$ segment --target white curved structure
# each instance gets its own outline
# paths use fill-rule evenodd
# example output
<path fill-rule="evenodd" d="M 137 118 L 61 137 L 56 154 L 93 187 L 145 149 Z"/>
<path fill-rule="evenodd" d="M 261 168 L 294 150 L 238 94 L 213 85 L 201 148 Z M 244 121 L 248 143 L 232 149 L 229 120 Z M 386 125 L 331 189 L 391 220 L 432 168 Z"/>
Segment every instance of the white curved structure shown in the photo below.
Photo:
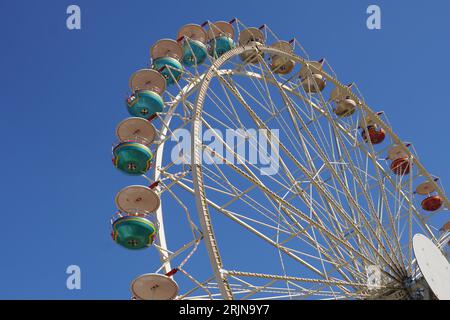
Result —
<path fill-rule="evenodd" d="M 404 142 L 394 133 L 385 116 L 369 108 L 355 87 L 342 84 L 325 61 L 312 62 L 297 44 L 290 53 L 265 44 L 252 42 L 232 49 L 201 66 L 185 69 L 182 79 L 165 93 L 166 109 L 152 122 L 157 129 L 155 160 L 150 181 L 159 181 L 156 191 L 161 195 L 161 205 L 156 213 L 159 225 L 157 245 L 163 265 L 156 272 L 171 273 L 181 287 L 178 299 L 408 299 L 417 297 L 414 284 L 423 280 L 413 252 L 413 238 L 416 233 L 424 233 L 436 247 L 443 248 L 448 242 L 448 231 L 440 235 L 432 219 L 449 208 L 449 202 L 437 179 L 426 171 L 411 145 Z M 278 170 L 269 175 L 260 173 L 270 163 L 266 155 L 260 154 L 262 140 L 276 157 Z M 178 153 L 179 141 L 173 141 L 179 129 L 190 130 L 190 152 Z M 296 67 L 288 74 L 278 72 L 270 57 Z M 426 181 L 433 193 L 429 196 L 415 193 L 415 188 Z M 258 132 L 257 138 L 235 135 L 231 140 L 226 134 L 232 132 Z M 280 39 L 266 30 L 265 43 L 274 43 Z M 235 26 L 236 35 L 244 26 L 238 21 Z M 184 219 L 173 223 L 175 214 Z M 256 160 L 249 154 L 258 149 Z M 240 60 L 248 56 L 252 63 Z"/>

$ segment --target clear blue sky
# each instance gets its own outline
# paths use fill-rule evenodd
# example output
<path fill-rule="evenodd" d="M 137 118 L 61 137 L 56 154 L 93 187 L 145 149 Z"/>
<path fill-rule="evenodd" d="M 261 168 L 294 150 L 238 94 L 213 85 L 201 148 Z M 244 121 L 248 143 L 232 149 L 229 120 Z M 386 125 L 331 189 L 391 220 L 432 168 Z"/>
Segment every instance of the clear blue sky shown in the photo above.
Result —
<path fill-rule="evenodd" d="M 247 25 L 268 24 L 281 38 L 297 37 L 313 58 L 326 57 L 344 82 L 356 81 L 369 105 L 386 111 L 396 133 L 406 141 L 412 141 L 428 171 L 442 177 L 444 186 L 450 189 L 448 162 L 450 152 L 448 148 L 449 128 L 448 80 L 445 75 L 450 74 L 450 18 L 450 2 L 442 0 L 426 1 L 366 1 L 360 0 L 296 1 L 136 1 L 0 1 L 0 93 L 1 101 L 0 130 L 2 138 L 0 189 L 2 226 L 0 234 L 0 298 L 53 299 L 127 299 L 129 283 L 136 275 L 153 270 L 157 264 L 154 249 L 135 255 L 115 246 L 109 235 L 109 218 L 115 210 L 114 195 L 122 187 L 136 181 L 117 172 L 110 163 L 110 152 L 116 124 L 127 115 L 123 101 L 126 92 L 129 74 L 146 65 L 150 45 L 161 38 L 172 37 L 183 24 L 211 20 L 229 20 L 236 16 Z M 65 268 L 71 264 L 78 264 L 82 270 L 82 291 L 67 291 Z M 366 9 L 369 4 L 379 4 L 382 10 L 382 30 L 370 32 L 366 27 Z M 66 7 L 71 4 L 80 5 L 82 12 L 82 30 L 70 32 L 66 27 Z"/>

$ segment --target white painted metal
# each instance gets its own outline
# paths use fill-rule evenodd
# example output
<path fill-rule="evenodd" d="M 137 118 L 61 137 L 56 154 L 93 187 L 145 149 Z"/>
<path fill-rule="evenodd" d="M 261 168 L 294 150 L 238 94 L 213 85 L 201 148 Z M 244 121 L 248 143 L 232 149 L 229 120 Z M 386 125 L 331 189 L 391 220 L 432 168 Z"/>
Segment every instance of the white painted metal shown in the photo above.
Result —
<path fill-rule="evenodd" d="M 430 239 L 421 234 L 416 234 L 413 239 L 414 253 L 421 272 L 431 289 L 438 299 L 443 300 L 450 300 L 450 265 L 443 253 Z"/>
<path fill-rule="evenodd" d="M 157 240 L 163 270 L 167 273 L 174 264 L 184 276 L 195 286 L 179 296 L 184 299 L 215 298 L 231 299 L 268 298 L 278 299 L 329 298 L 369 299 L 378 297 L 405 298 L 409 295 L 403 286 L 404 280 L 413 274 L 415 266 L 412 254 L 412 232 L 418 228 L 436 243 L 442 244 L 415 203 L 413 186 L 419 176 L 429 182 L 432 189 L 443 198 L 445 209 L 450 207 L 444 193 L 420 163 L 416 156 L 394 133 L 391 128 L 352 91 L 357 86 L 346 86 L 324 70 L 331 69 L 326 63 L 320 65 L 298 55 L 294 43 L 293 50 L 282 51 L 277 48 L 254 43 L 231 50 L 216 60 L 212 59 L 205 69 L 195 68 L 185 71 L 183 78 L 188 83 L 183 87 L 176 83 L 177 93 L 165 92 L 170 97 L 166 111 L 157 118 L 161 123 L 156 141 L 155 164 L 151 181 L 160 181 L 157 192 L 172 198 L 186 214 L 194 237 L 174 250 L 169 250 L 161 206 L 156 213 L 160 228 Z M 280 142 L 280 173 L 269 179 L 259 177 L 255 173 L 258 168 L 247 162 L 239 166 L 225 161 L 226 169 L 251 185 L 245 186 L 227 177 L 220 165 L 204 166 L 201 159 L 202 152 L 207 149 L 202 140 L 201 129 L 219 125 L 223 128 L 233 128 L 223 118 L 241 126 L 240 112 L 245 112 L 255 128 L 268 129 L 270 120 L 276 121 L 285 134 Z M 220 213 L 279 253 L 283 275 L 271 275 L 246 269 L 230 271 L 222 257 L 210 210 Z M 290 76 L 282 77 L 273 73 L 265 60 L 253 61 L 251 66 L 235 62 L 237 57 L 250 50 L 272 56 L 276 56 L 293 61 L 302 68 L 303 75 L 319 74 L 341 96 L 349 97 L 356 103 L 357 117 L 337 120 L 330 106 L 330 100 L 317 90 L 315 95 L 304 92 L 295 72 Z M 384 129 L 390 140 L 389 146 L 396 146 L 395 154 L 405 155 L 411 160 L 416 171 L 407 177 L 394 176 L 383 161 L 390 152 L 388 148 L 381 150 L 360 140 L 360 118 L 370 119 L 370 123 Z M 177 128 L 191 129 L 191 162 L 189 166 L 178 166 L 164 158 L 167 143 Z M 213 274 L 198 279 L 182 267 L 194 254 L 201 238 L 205 244 Z M 376 266 L 380 271 L 381 279 L 375 287 L 367 284 L 365 266 Z M 284 259 L 290 259 L 298 264 L 298 270 L 312 272 L 316 277 L 302 277 L 290 275 Z M 202 233 L 197 233 L 196 222 L 191 220 L 188 205 L 192 200 L 194 196 Z M 178 194 L 175 188 L 182 188 L 191 198 Z M 190 250 L 181 263 L 173 262 L 184 253 Z M 270 208 L 259 205 L 262 198 L 270 204 Z M 292 247 L 293 241 L 300 241 L 304 247 Z M 274 91 L 282 98 L 282 104 L 274 99 Z M 221 203 L 214 194 L 228 199 Z M 271 237 L 267 230 L 277 233 L 277 238 Z M 247 212 L 234 209 L 237 203 Z M 209 84 L 214 80 L 219 84 L 214 88 Z M 298 201 L 307 205 L 306 209 L 298 206 Z M 373 198 L 372 191 L 377 191 L 377 199 Z M 258 191 L 261 199 L 253 196 Z M 266 114 L 274 114 L 268 120 Z M 249 80 L 240 82 L 239 77 Z M 222 139 L 225 149 L 229 148 Z M 264 36 L 270 35 L 266 29 Z"/>

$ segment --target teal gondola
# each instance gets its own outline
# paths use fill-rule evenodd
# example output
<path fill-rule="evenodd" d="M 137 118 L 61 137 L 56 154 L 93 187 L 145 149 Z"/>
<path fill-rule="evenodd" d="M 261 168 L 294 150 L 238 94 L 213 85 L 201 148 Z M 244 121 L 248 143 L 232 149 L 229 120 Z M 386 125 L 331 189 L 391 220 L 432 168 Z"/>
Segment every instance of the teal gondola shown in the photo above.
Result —
<path fill-rule="evenodd" d="M 162 111 L 164 106 L 164 102 L 160 95 L 152 91 L 146 90 L 141 90 L 135 92 L 130 96 L 126 99 L 126 103 L 128 111 L 132 116 L 144 118 L 148 119 L 156 113 Z"/>
<path fill-rule="evenodd" d="M 170 39 L 162 39 L 158 41 L 151 47 L 150 52 L 153 63 L 152 64 L 152 68 L 160 73 L 165 79 L 167 84 L 172 84 L 177 83 L 180 79 L 182 75 L 183 71 L 183 67 L 181 63 L 183 56 L 183 50 L 180 44 L 174 40 Z"/>
<path fill-rule="evenodd" d="M 183 72 L 183 68 L 180 62 L 174 58 L 168 57 L 162 57 L 154 60 L 152 65 L 153 69 L 159 72 L 163 75 L 166 80 L 167 84 L 173 84 L 179 81 Z"/>
<path fill-rule="evenodd" d="M 133 141 L 127 141 L 119 143 L 113 150 L 113 163 L 117 169 L 125 173 L 132 175 L 142 175 L 150 169 L 151 165 L 151 160 L 153 159 L 153 155 L 148 147 L 140 143 Z"/>
<path fill-rule="evenodd" d="M 184 41 L 183 46 L 183 59 L 182 61 L 184 65 L 189 66 L 196 66 L 200 65 L 204 62 L 207 57 L 207 50 L 206 45 L 198 41 L 189 39 L 189 40 Z"/>
<path fill-rule="evenodd" d="M 112 232 L 111 236 L 116 243 L 128 249 L 135 250 L 147 248 L 153 244 L 157 229 L 154 224 L 145 215 L 124 215 L 126 216 L 119 215 L 119 217 L 112 221 Z"/>
<path fill-rule="evenodd" d="M 178 40 L 182 42 L 183 55 L 182 62 L 185 65 L 189 67 L 201 65 L 207 58 L 208 52 L 206 44 L 207 38 L 207 33 L 200 25 L 196 24 L 187 24 L 182 27 L 179 31 L 177 36 Z"/>
<path fill-rule="evenodd" d="M 223 21 L 212 23 L 209 25 L 209 29 L 207 35 L 209 50 L 209 54 L 213 57 L 217 59 L 225 53 L 235 48 L 234 35 L 234 30 L 231 24 Z"/>

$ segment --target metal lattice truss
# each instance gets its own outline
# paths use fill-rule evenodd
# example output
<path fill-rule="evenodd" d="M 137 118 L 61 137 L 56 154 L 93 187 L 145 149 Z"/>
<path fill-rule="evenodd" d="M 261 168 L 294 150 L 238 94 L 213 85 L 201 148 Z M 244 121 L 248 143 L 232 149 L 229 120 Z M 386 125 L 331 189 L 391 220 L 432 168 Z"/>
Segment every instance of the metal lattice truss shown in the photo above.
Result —
<path fill-rule="evenodd" d="M 176 276 L 181 288 L 179 299 L 363 299 L 382 297 L 406 298 L 405 279 L 416 277 L 418 272 L 412 251 L 412 236 L 419 231 L 443 247 L 449 234 L 440 235 L 430 222 L 433 216 L 450 207 L 444 192 L 420 163 L 412 147 L 407 147 L 392 130 L 385 116 L 374 112 L 367 106 L 359 92 L 342 84 L 327 63 L 318 69 L 295 39 L 293 53 L 287 53 L 266 45 L 240 46 L 203 66 L 186 70 L 174 89 L 166 92 L 166 108 L 155 120 L 159 136 L 155 143 L 155 162 L 150 181 L 160 181 L 158 188 L 163 203 L 156 215 L 159 223 L 158 248 L 163 263 L 157 272 L 168 272 L 175 268 L 179 271 Z M 236 152 L 259 147 L 245 133 L 252 129 L 260 131 L 278 160 L 278 171 L 272 175 L 261 175 L 262 165 Z M 415 185 L 424 180 L 431 181 L 444 201 L 443 210 L 431 214 L 422 211 L 414 193 Z M 410 175 L 396 175 L 390 170 L 386 152 L 394 145 L 400 146 L 413 164 Z M 337 87 L 357 103 L 356 113 L 348 117 L 337 117 L 328 92 Z M 368 116 L 387 133 L 384 144 L 375 146 L 361 138 L 361 122 Z M 299 72 L 301 65 L 311 74 L 321 74 L 327 81 L 327 89 L 312 95 L 305 91 L 299 80 Z M 272 55 L 277 55 L 294 61 L 298 68 L 286 76 L 273 73 L 266 58 Z M 190 153 L 181 153 L 174 159 L 179 141 L 176 131 L 183 128 L 191 132 Z M 227 129 L 244 133 L 236 138 L 237 144 L 231 145 L 224 135 Z M 253 51 L 258 60 L 252 64 L 241 60 L 240 53 Z M 266 40 L 279 40 L 266 26 Z M 169 215 L 178 217 L 176 225 L 167 222 Z M 202 133 L 208 129 L 216 129 L 210 137 L 204 137 Z M 223 154 L 217 153 L 211 145 L 223 147 Z M 371 271 L 377 276 L 371 284 Z M 237 29 L 245 27 L 238 20 Z M 278 128 L 278 136 L 271 133 Z"/>

